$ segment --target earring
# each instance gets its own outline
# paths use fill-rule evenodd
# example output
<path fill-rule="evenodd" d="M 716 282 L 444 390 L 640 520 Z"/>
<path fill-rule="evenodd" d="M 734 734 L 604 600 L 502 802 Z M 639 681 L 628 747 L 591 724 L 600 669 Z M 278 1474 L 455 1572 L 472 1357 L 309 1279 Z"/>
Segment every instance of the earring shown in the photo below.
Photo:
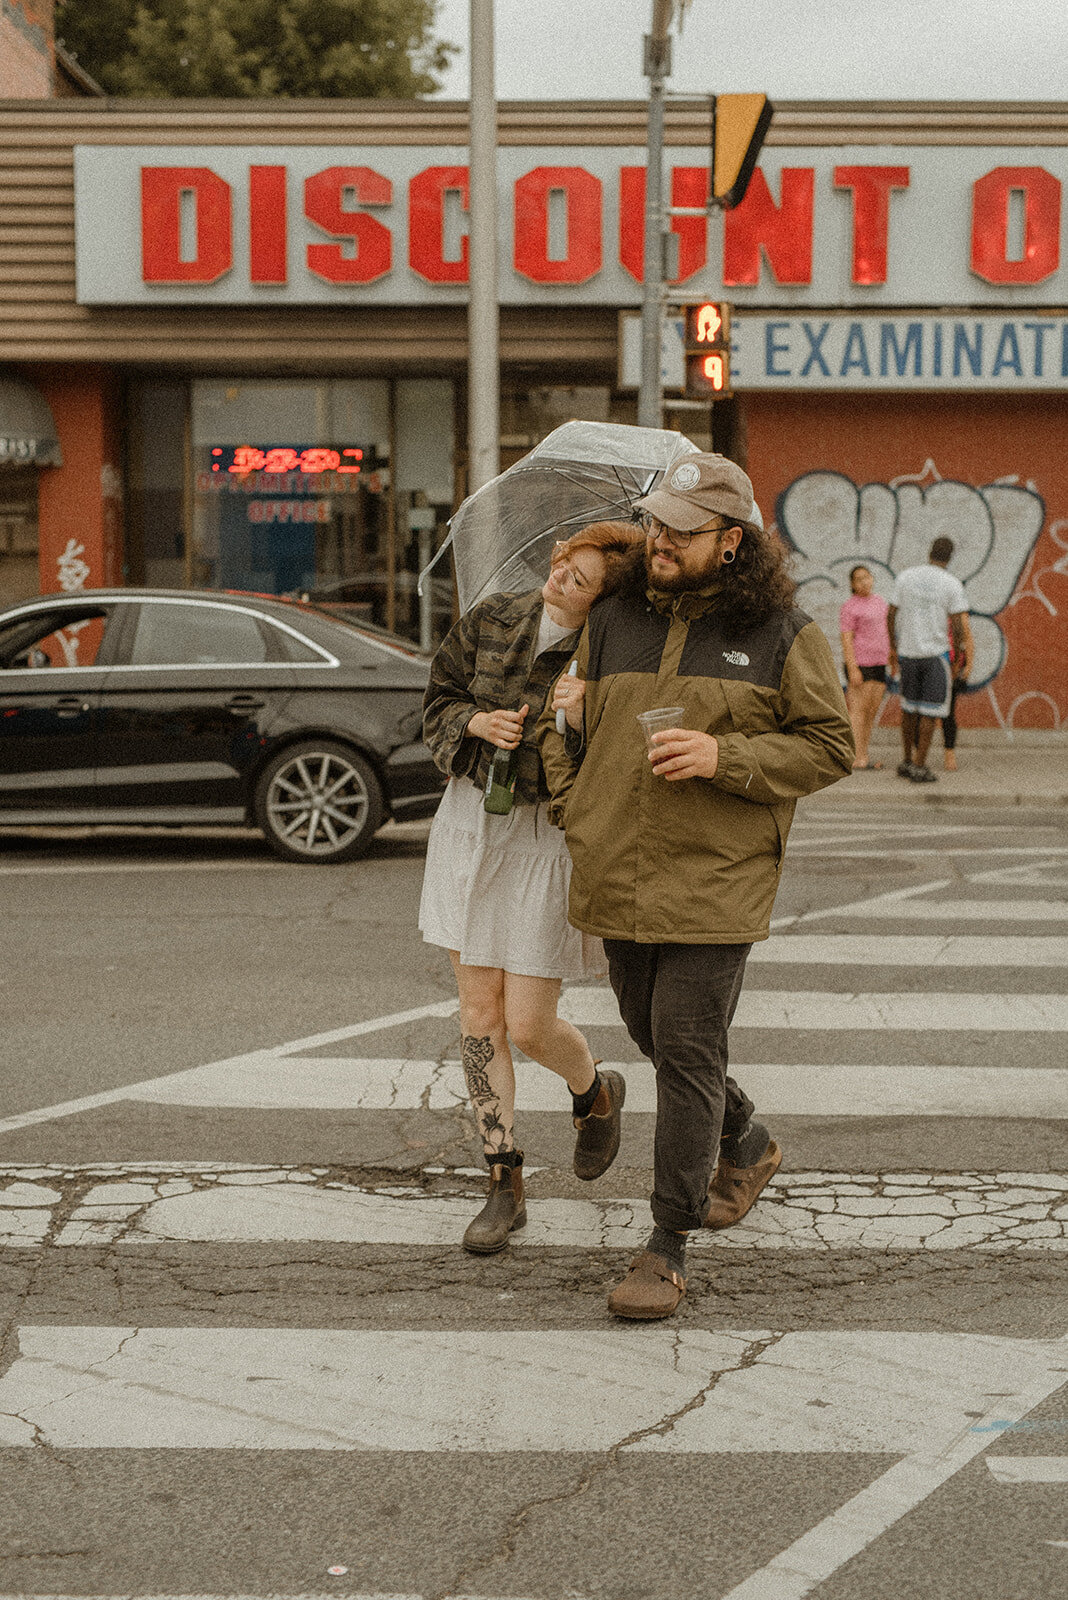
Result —
<path fill-rule="evenodd" d="M 725 564 L 733 563 L 736 558 L 736 551 L 732 549 L 724 549 L 721 555 L 721 562 Z"/>

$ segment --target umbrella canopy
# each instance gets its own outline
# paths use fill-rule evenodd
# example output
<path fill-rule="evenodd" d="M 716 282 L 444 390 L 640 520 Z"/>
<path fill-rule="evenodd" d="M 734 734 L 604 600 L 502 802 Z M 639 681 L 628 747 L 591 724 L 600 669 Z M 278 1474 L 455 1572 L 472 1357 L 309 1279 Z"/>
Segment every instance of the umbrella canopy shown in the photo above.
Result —
<path fill-rule="evenodd" d="M 524 458 L 466 499 L 452 518 L 449 536 L 435 560 L 452 545 L 460 606 L 464 613 L 489 593 L 522 592 L 541 585 L 548 575 L 552 546 L 595 520 L 634 520 L 634 503 L 654 488 L 673 461 L 699 448 L 678 432 L 574 420 L 554 430 Z"/>

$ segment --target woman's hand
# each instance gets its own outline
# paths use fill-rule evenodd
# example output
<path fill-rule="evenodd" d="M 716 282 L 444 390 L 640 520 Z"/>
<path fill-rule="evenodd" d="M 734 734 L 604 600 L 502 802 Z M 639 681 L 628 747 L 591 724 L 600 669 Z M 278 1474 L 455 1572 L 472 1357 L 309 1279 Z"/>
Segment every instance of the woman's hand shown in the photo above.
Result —
<path fill-rule="evenodd" d="M 696 777 L 713 778 L 718 768 L 718 741 L 714 736 L 696 731 L 680 729 L 654 733 L 651 741 L 654 747 L 648 755 L 653 765 L 654 774 L 672 781 Z"/>
<path fill-rule="evenodd" d="M 497 709 L 491 712 L 476 712 L 470 719 L 466 729 L 468 735 L 482 739 L 498 748 L 515 749 L 520 743 L 525 719 L 529 711 L 529 705 L 524 704 L 519 711 Z"/>
<path fill-rule="evenodd" d="M 555 711 L 563 710 L 568 724 L 574 731 L 581 733 L 583 726 L 584 704 L 586 681 L 564 673 L 557 681 L 554 688 L 551 709 Z"/>

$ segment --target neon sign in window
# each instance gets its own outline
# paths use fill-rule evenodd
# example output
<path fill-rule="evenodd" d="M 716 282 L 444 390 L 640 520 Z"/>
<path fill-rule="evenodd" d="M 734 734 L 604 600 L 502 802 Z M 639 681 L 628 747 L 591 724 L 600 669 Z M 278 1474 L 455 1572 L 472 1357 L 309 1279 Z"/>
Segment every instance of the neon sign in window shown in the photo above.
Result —
<path fill-rule="evenodd" d="M 212 473 L 227 473 L 242 477 L 259 471 L 275 474 L 298 472 L 313 475 L 329 471 L 344 475 L 358 475 L 363 471 L 364 449 L 359 447 L 312 447 L 239 445 L 211 448 Z"/>

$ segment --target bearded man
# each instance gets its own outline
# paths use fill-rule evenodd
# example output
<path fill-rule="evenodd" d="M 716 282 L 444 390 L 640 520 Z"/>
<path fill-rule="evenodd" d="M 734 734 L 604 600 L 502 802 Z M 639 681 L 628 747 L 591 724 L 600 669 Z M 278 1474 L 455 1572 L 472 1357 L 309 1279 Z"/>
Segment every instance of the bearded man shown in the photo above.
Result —
<path fill-rule="evenodd" d="M 575 927 L 604 939 L 613 989 L 630 1036 L 655 1067 L 657 1090 L 652 1235 L 607 1303 L 616 1316 L 651 1320 L 673 1313 L 685 1291 L 685 1247 L 691 1229 L 728 1227 L 745 1215 L 782 1161 L 780 1148 L 753 1115 L 754 1105 L 728 1073 L 728 1036 L 752 942 L 766 939 L 795 801 L 850 773 L 854 751 L 851 728 L 830 647 L 818 626 L 797 608 L 781 545 L 761 528 L 749 477 L 719 454 L 695 453 L 674 464 L 662 485 L 642 501 L 647 535 L 644 572 L 634 586 L 595 606 L 580 639 L 576 676 L 560 678 L 538 729 L 555 822 L 564 827 L 573 865 L 568 917 Z M 678 725 L 655 735 L 648 753 L 636 716 L 647 709 L 681 706 Z M 568 732 L 557 734 L 554 712 L 564 710 Z"/>

